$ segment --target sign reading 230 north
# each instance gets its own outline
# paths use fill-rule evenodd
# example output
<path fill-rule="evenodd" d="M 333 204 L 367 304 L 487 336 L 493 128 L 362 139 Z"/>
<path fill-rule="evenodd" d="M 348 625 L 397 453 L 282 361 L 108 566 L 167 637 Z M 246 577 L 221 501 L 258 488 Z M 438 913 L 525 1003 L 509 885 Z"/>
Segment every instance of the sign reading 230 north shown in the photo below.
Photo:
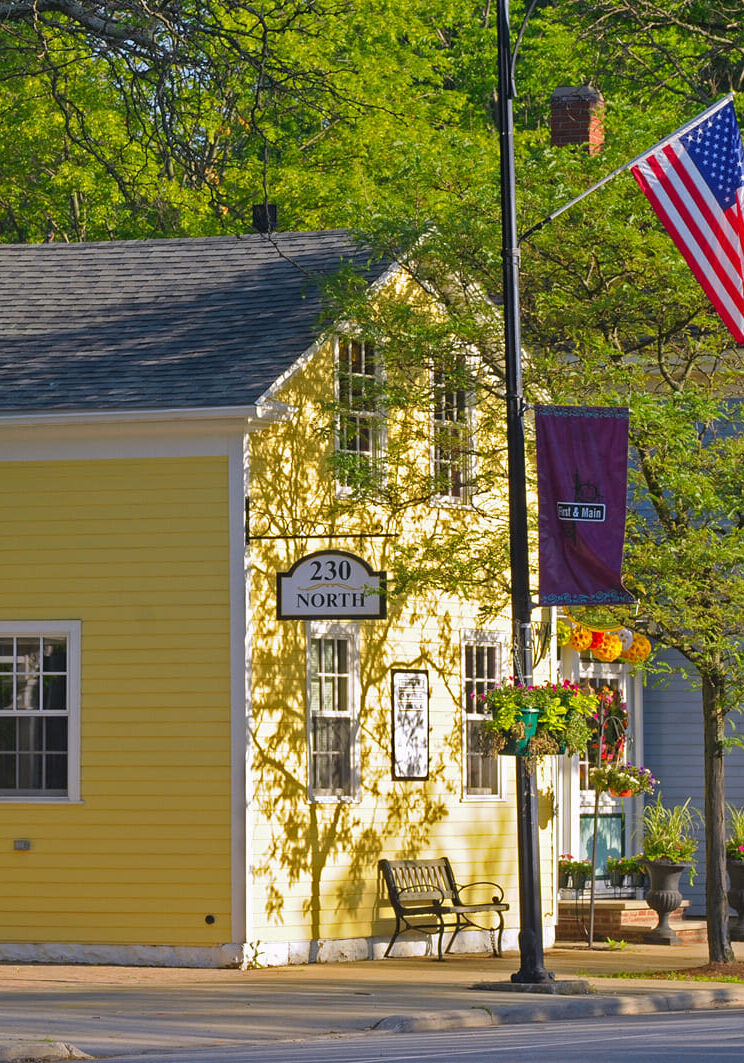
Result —
<path fill-rule="evenodd" d="M 340 551 L 321 551 L 304 557 L 297 561 L 287 573 L 277 573 L 277 616 L 281 619 L 376 619 L 386 617 L 386 572 L 374 572 L 366 562 L 352 554 Z"/>

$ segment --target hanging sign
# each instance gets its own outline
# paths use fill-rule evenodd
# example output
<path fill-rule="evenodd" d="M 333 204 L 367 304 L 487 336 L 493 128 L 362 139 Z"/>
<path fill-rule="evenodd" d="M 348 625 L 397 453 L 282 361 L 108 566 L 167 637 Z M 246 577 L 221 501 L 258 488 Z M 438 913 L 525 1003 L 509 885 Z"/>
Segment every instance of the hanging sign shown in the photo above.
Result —
<path fill-rule="evenodd" d="M 536 429 L 539 517 L 539 603 L 543 605 L 632 603 L 634 599 L 622 585 L 621 574 L 625 532 L 629 414 L 627 408 L 537 406 L 536 411 Z"/>
<path fill-rule="evenodd" d="M 279 619 L 376 619 L 386 617 L 386 572 L 374 572 L 365 561 L 349 553 L 338 551 L 321 551 L 302 558 L 293 565 L 288 573 L 277 573 L 277 614 Z"/>

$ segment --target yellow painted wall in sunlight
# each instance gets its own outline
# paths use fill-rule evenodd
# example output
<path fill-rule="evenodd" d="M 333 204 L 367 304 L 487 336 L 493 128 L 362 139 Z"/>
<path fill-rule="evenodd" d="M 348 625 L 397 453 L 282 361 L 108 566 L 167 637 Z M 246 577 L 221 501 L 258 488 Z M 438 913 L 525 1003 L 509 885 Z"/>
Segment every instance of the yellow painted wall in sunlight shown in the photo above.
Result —
<path fill-rule="evenodd" d="M 58 942 L 208 946 L 230 940 L 230 699 L 227 459 L 216 457 L 0 463 L 0 559 L 0 619 L 7 621 L 79 620 L 81 624 L 81 803 L 0 801 L 0 940 L 7 942 Z M 30 850 L 14 851 L 16 839 L 29 840 Z"/>
<path fill-rule="evenodd" d="M 460 882 L 488 879 L 503 884 L 510 907 L 506 927 L 519 928 L 513 759 L 503 757 L 501 796 L 481 798 L 463 796 L 463 748 L 461 634 L 478 628 L 509 631 L 508 616 L 485 624 L 478 620 L 478 604 L 438 594 L 402 602 L 390 601 L 387 620 L 360 620 L 361 716 L 361 777 L 357 800 L 322 802 L 308 801 L 306 662 L 307 631 L 305 621 L 276 620 L 276 573 L 285 572 L 301 557 L 322 549 L 344 550 L 363 558 L 375 571 L 387 569 L 391 546 L 386 533 L 413 537 L 440 521 L 476 520 L 468 507 L 420 507 L 395 525 L 374 508 L 334 517 L 336 484 L 322 463 L 334 441 L 321 427 L 329 422 L 327 404 L 333 398 L 333 354 L 329 343 L 278 397 L 298 411 L 294 421 L 251 437 L 250 511 L 251 515 L 250 588 L 253 640 L 252 707 L 255 736 L 253 785 L 256 801 L 252 846 L 255 872 L 253 934 L 260 943 L 390 935 L 392 916 L 377 878 L 377 859 L 384 857 L 448 855 Z M 430 775 L 427 781 L 394 781 L 391 776 L 391 669 L 427 670 L 430 684 Z M 543 908 L 546 919 L 552 919 L 553 837 L 552 820 L 541 833 Z"/>

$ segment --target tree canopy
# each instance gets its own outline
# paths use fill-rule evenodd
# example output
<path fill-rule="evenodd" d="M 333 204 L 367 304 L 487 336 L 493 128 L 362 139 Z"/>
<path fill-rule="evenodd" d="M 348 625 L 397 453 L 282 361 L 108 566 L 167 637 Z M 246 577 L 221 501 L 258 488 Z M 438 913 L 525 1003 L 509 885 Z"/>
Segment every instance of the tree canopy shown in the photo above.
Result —
<path fill-rule="evenodd" d="M 0 238 L 7 241 L 80 240 L 241 232 L 249 228 L 251 203 L 274 200 L 284 228 L 352 227 L 378 251 L 400 256 L 440 312 L 434 318 L 421 307 L 389 299 L 372 307 L 351 278 L 343 278 L 328 298 L 385 345 L 390 367 L 385 403 L 390 411 L 404 411 L 413 396 L 432 402 L 444 366 L 453 387 L 479 388 L 497 419 L 503 394 L 502 344 L 498 308 L 501 280 L 499 142 L 493 104 L 496 81 L 496 30 L 493 4 L 463 0 L 292 0 L 261 5 L 220 0 L 80 4 L 73 0 L 12 0 L 0 6 Z M 531 401 L 630 405 L 635 495 L 628 526 L 627 583 L 638 594 L 649 631 L 685 655 L 703 680 L 706 733 L 709 919 L 712 959 L 731 958 L 724 926 L 723 759 L 725 715 L 744 695 L 741 638 L 744 532 L 738 475 L 743 457 L 739 408 L 727 401 L 740 393 L 741 356 L 632 180 L 622 176 L 529 238 L 522 246 L 522 300 L 526 390 Z M 744 75 L 744 20 L 739 0 L 538 0 L 521 44 L 515 105 L 519 225 L 523 233 L 610 171 L 673 131 L 725 91 L 740 89 Z M 400 543 L 400 584 L 426 579 L 478 595 L 496 613 L 506 598 L 504 513 L 492 511 L 494 534 L 474 541 L 464 520 L 444 509 L 434 538 Z M 600 154 L 549 145 L 550 93 L 557 85 L 599 87 L 605 99 L 606 143 Z M 351 499 L 364 497 L 395 516 L 433 494 L 430 474 L 406 471 L 406 447 L 388 454 L 386 477 L 373 467 L 358 470 Z M 504 482 L 503 452 L 485 420 L 475 438 L 491 445 L 470 455 L 474 503 Z M 514 0 L 511 21 L 518 28 L 526 4 Z"/>

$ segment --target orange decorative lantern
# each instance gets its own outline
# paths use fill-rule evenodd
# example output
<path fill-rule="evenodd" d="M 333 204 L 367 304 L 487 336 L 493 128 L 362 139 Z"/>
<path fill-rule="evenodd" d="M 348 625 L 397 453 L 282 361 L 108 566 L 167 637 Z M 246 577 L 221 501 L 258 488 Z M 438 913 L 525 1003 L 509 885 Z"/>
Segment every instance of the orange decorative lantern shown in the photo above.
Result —
<path fill-rule="evenodd" d="M 573 649 L 580 652 L 590 648 L 592 641 L 592 632 L 587 628 L 580 624 L 575 624 L 570 638 L 567 643 Z"/>
<path fill-rule="evenodd" d="M 642 662 L 646 660 L 651 652 L 651 644 L 646 636 L 639 634 L 635 634 L 631 645 L 628 649 L 623 651 L 621 655 L 621 660 L 632 662 Z"/>
<path fill-rule="evenodd" d="M 598 645 L 592 644 L 592 654 L 599 660 L 605 662 L 610 662 L 616 660 L 621 654 L 623 650 L 622 640 L 613 632 L 603 632 L 602 637 Z"/>

